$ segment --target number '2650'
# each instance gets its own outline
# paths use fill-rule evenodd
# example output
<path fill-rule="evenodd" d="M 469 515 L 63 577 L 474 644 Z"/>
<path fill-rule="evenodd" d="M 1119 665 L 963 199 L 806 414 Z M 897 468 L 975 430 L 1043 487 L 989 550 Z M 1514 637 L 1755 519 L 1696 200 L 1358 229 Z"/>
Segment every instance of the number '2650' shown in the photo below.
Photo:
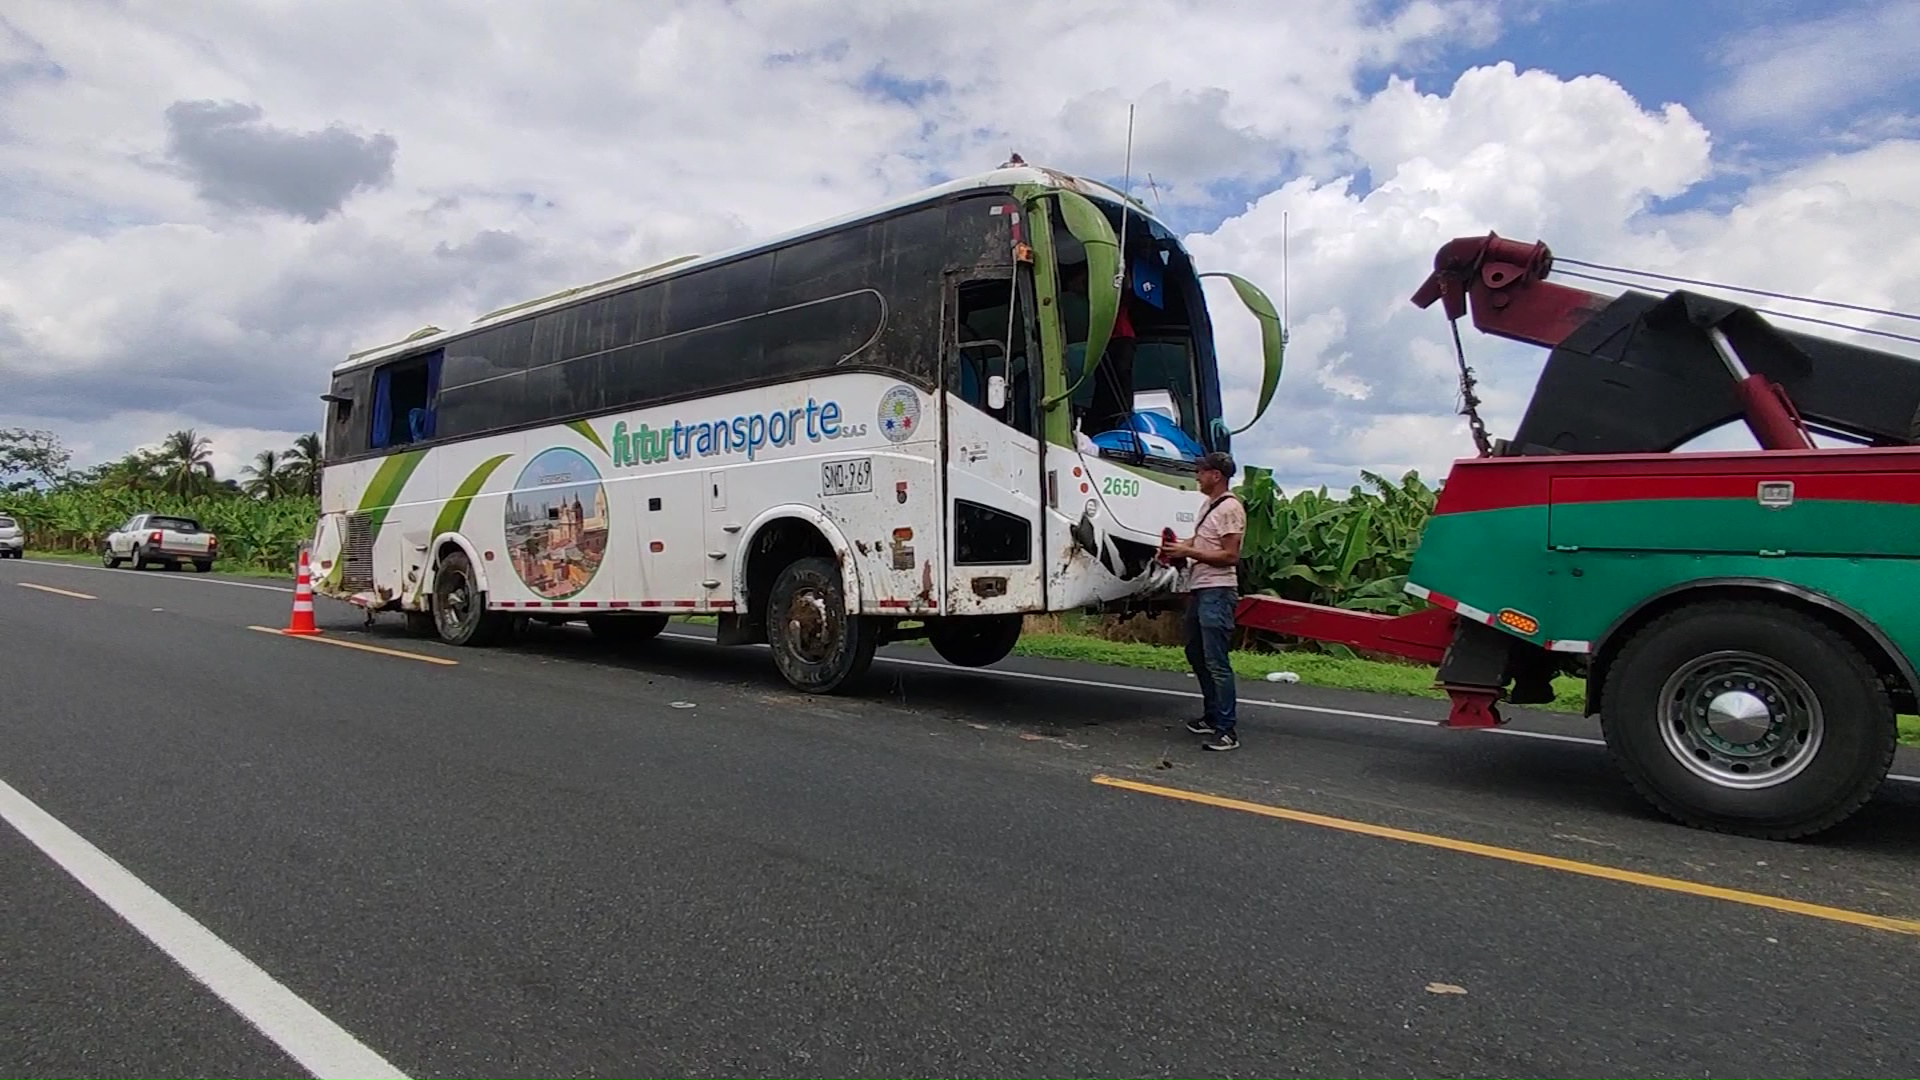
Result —
<path fill-rule="evenodd" d="M 1137 478 L 1108 476 L 1103 478 L 1101 482 L 1101 492 L 1105 495 L 1128 497 L 1137 497 L 1140 493 L 1140 482 Z"/>

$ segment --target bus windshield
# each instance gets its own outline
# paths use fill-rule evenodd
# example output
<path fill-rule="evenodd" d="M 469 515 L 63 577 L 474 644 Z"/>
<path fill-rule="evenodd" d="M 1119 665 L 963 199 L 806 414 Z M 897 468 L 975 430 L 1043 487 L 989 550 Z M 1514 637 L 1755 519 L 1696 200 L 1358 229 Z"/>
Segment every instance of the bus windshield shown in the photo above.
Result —
<path fill-rule="evenodd" d="M 1095 447 L 1102 456 L 1188 472 L 1212 444 L 1211 430 L 1221 411 L 1210 323 L 1200 282 L 1189 256 L 1170 231 L 1138 211 L 1099 201 L 1121 239 L 1124 274 L 1121 312 L 1103 358 L 1087 378 L 1086 348 L 1089 322 L 1088 263 L 1084 246 L 1058 223 L 1053 230 L 1061 283 L 1060 305 L 1066 345 L 1066 380 L 1072 391 L 1073 428 L 1077 442 Z"/>

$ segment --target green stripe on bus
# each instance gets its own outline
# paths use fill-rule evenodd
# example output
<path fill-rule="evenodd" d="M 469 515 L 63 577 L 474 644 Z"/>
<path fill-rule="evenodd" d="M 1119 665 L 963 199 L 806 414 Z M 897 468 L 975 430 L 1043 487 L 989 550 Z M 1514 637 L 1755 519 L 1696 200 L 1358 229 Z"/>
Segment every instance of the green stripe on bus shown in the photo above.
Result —
<path fill-rule="evenodd" d="M 594 445 L 604 454 L 610 454 L 609 449 L 589 423 L 584 420 L 569 421 L 566 426 L 580 434 Z"/>
<path fill-rule="evenodd" d="M 461 483 L 452 496 L 442 507 L 434 523 L 430 537 L 436 537 L 459 529 L 472 500 L 496 469 L 510 458 L 512 454 L 502 454 L 487 460 L 473 470 Z"/>
<path fill-rule="evenodd" d="M 426 450 L 414 450 L 393 455 L 384 460 L 368 484 L 358 510 L 368 516 L 370 539 L 376 539 L 392 507 L 398 499 L 406 484 L 425 456 Z"/>

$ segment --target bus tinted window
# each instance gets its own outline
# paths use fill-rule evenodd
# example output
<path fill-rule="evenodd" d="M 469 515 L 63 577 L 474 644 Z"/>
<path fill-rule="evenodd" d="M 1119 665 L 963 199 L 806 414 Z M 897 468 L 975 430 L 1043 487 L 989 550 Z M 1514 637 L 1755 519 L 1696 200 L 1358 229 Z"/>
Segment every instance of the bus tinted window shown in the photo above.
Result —
<path fill-rule="evenodd" d="M 447 343 L 431 431 L 436 438 L 462 438 L 858 367 L 886 368 L 927 387 L 935 384 L 939 368 L 940 289 L 946 268 L 987 263 L 1012 266 L 1010 218 L 989 213 L 992 206 L 1012 201 L 1005 193 L 962 199 L 960 207 L 926 206 L 659 280 L 496 326 Z M 366 451 L 369 444 L 364 427 L 340 434 L 340 455 Z M 963 251 L 954 253 L 945 242 L 951 217 L 957 213 L 967 221 Z"/>
<path fill-rule="evenodd" d="M 451 342 L 446 347 L 442 378 L 443 389 L 472 384 L 522 371 L 529 365 L 533 326 L 529 323 L 524 322 L 487 329 L 469 337 Z"/>

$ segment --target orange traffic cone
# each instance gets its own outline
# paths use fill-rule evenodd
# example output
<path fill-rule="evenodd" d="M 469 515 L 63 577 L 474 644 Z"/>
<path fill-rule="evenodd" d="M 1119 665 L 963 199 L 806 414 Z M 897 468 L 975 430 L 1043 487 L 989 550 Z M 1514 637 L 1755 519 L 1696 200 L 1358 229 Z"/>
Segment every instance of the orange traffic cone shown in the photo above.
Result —
<path fill-rule="evenodd" d="M 308 550 L 303 548 L 300 552 L 292 610 L 289 625 L 280 632 L 291 635 L 315 635 L 322 632 L 315 626 L 311 580 Z"/>

